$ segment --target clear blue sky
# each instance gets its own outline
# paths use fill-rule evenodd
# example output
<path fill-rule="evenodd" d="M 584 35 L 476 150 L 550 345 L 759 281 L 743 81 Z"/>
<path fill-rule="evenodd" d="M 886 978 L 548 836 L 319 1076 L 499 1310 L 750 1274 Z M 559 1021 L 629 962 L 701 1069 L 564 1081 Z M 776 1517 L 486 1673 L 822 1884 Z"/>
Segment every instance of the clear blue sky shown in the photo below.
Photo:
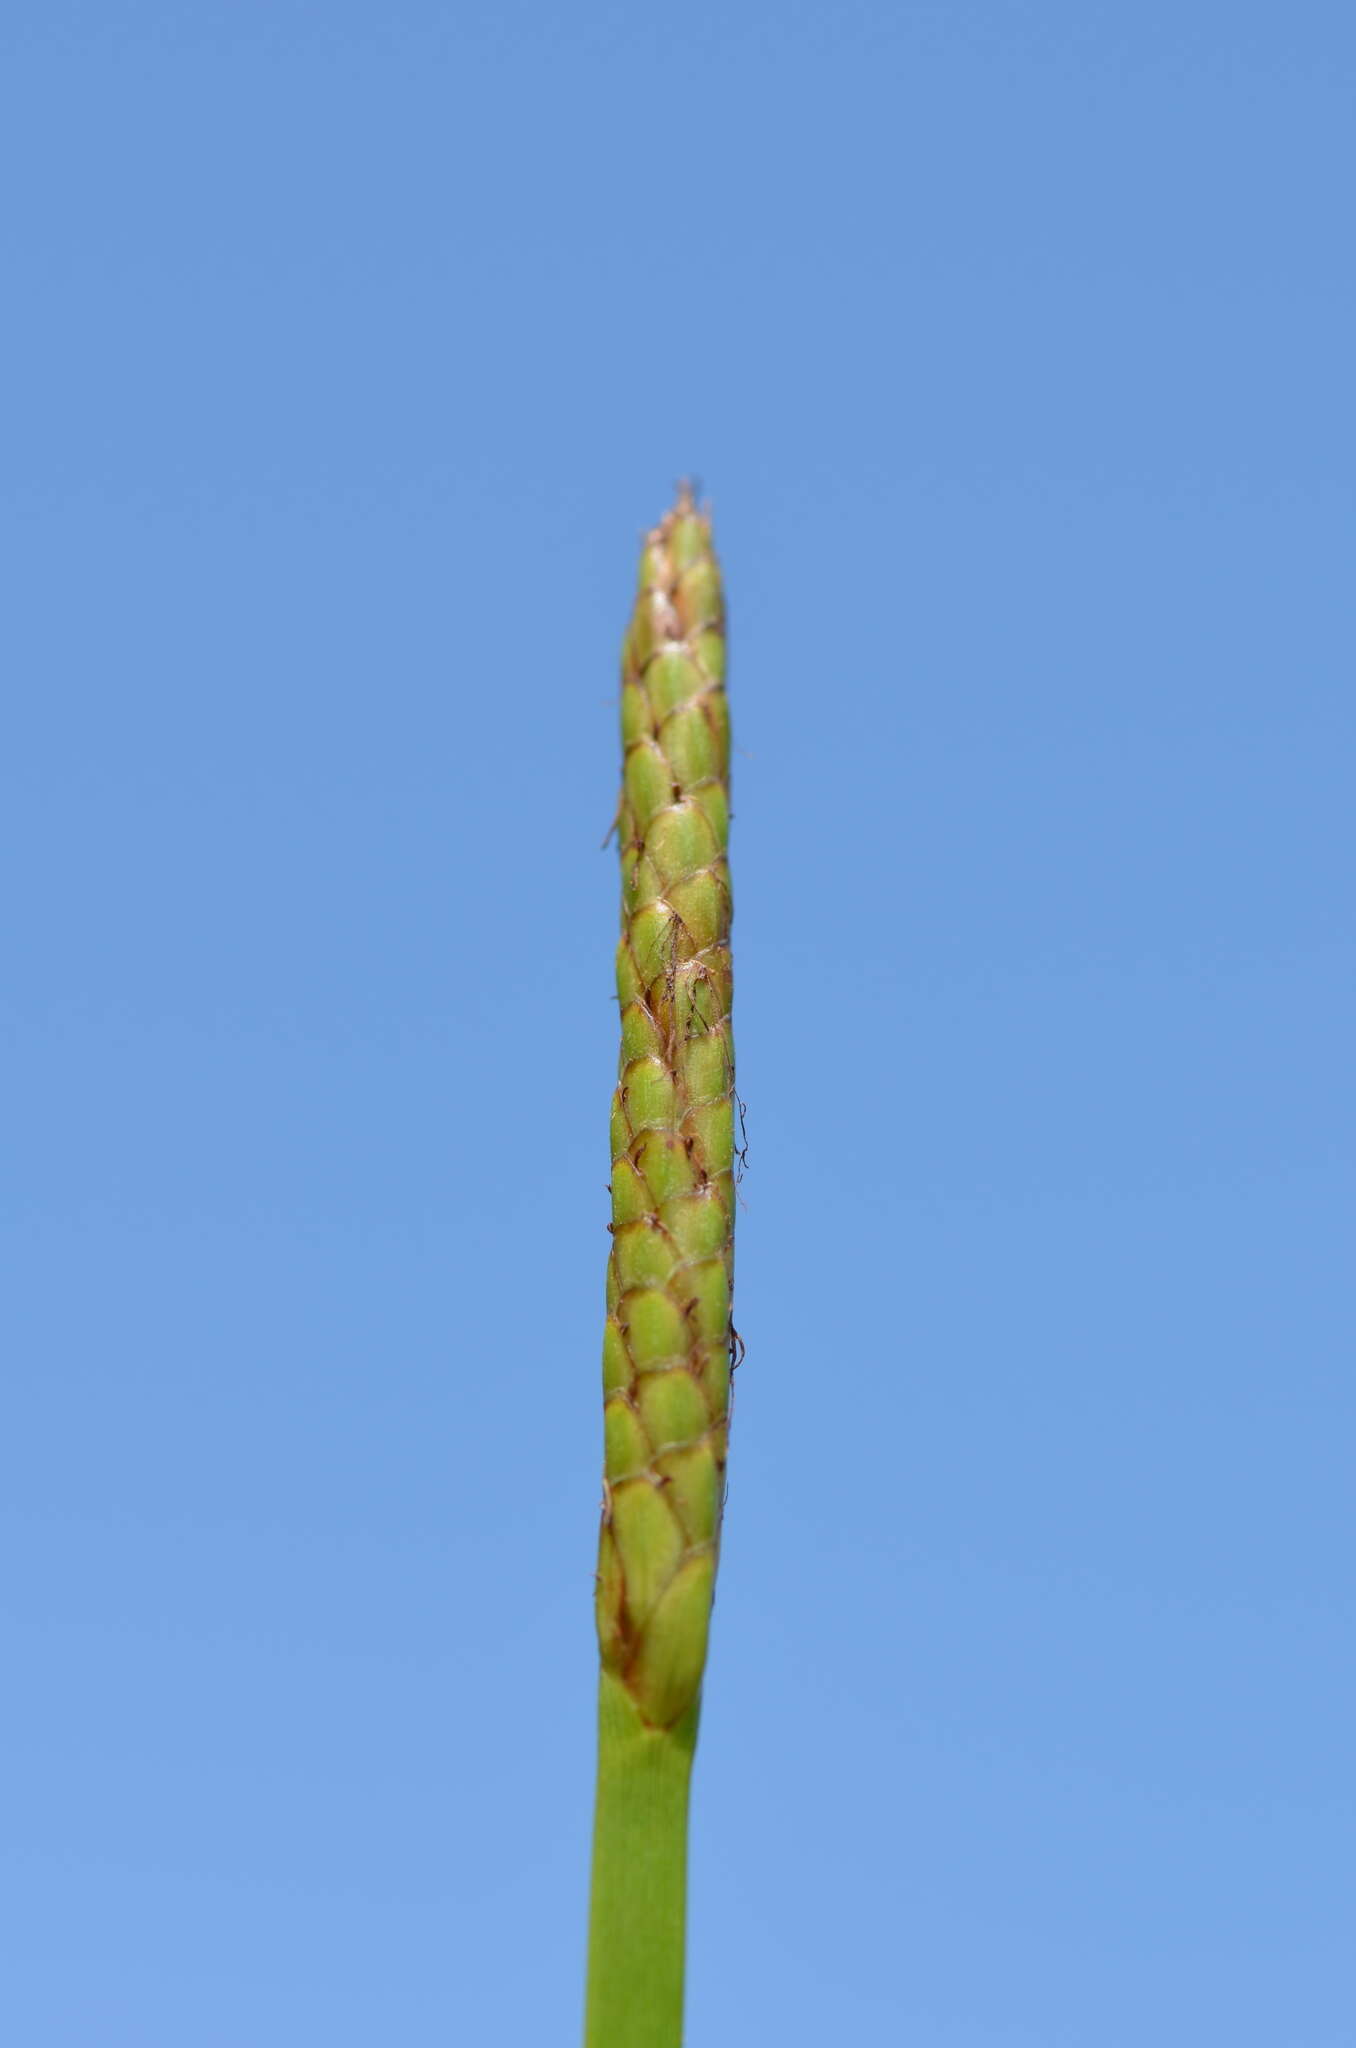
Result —
<path fill-rule="evenodd" d="M 3 325 L 5 1289 L 3 2033 L 18 2048 L 516 2048 L 576 2041 L 586 1888 L 613 925 L 616 660 L 640 532 L 690 471 L 713 497 L 735 620 L 737 1026 L 751 1135 L 737 1315 L 747 1342 L 694 1823 L 690 2048 L 1351 2048 L 1353 1993 L 1354 962 L 1351 933 L 1354 16 L 1335 4 L 574 5 L 418 0 L 10 0 L 0 33 Z"/>

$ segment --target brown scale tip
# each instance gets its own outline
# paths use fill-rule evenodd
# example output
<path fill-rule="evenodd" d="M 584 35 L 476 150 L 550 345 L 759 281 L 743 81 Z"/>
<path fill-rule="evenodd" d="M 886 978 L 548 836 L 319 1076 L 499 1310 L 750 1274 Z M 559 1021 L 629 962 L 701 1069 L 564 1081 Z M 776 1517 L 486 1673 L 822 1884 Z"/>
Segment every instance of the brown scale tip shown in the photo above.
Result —
<path fill-rule="evenodd" d="M 676 530 L 688 521 L 695 521 L 704 532 L 708 548 L 710 544 L 710 504 L 698 505 L 693 481 L 684 478 L 676 487 L 675 502 L 644 537 L 645 560 L 642 570 L 642 588 L 671 583 L 675 571 L 669 552 Z M 660 558 L 656 563 L 652 558 L 655 554 Z"/>
<path fill-rule="evenodd" d="M 677 523 L 686 518 L 698 517 L 709 521 L 709 506 L 704 508 L 698 505 L 693 481 L 684 478 L 677 486 L 674 504 L 663 516 L 657 526 L 653 528 L 647 538 L 650 543 L 662 543 Z"/>
<path fill-rule="evenodd" d="M 681 574 L 700 555 L 711 552 L 710 505 L 698 506 L 692 482 L 685 479 L 677 485 L 675 502 L 643 537 L 638 587 L 641 596 L 665 594 L 671 597 Z M 666 621 L 665 630 L 676 637 L 676 625 Z"/>

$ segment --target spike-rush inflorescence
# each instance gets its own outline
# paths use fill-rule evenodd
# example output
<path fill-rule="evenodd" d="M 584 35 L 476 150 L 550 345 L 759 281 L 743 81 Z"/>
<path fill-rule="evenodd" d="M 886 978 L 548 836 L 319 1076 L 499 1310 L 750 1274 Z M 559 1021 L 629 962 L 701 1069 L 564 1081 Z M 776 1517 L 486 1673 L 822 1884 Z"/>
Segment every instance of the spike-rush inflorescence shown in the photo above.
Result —
<path fill-rule="evenodd" d="M 723 602 L 708 520 L 686 491 L 645 543 L 636 605 L 624 643 L 622 702 L 624 769 L 619 824 L 623 931 L 616 961 L 622 1049 L 612 1116 L 612 1230 L 604 1352 L 605 1478 L 596 1609 L 603 1666 L 622 1682 L 649 1727 L 670 1728 L 695 1701 L 704 1665 L 721 1518 L 729 1409 L 734 1198 L 734 1064 L 731 1026 L 730 889 L 727 863 L 729 750 Z"/>

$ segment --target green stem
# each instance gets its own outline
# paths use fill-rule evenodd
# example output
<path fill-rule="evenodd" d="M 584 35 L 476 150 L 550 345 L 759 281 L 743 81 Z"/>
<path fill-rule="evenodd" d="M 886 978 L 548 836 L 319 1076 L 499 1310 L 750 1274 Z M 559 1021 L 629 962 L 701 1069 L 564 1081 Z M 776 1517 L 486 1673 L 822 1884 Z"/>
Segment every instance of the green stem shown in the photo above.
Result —
<path fill-rule="evenodd" d="M 699 1708 L 695 1698 L 677 1724 L 661 1730 L 646 1724 L 624 1683 L 604 1670 L 600 1682 L 599 1735 L 585 2048 L 682 2048 L 688 1800 Z"/>

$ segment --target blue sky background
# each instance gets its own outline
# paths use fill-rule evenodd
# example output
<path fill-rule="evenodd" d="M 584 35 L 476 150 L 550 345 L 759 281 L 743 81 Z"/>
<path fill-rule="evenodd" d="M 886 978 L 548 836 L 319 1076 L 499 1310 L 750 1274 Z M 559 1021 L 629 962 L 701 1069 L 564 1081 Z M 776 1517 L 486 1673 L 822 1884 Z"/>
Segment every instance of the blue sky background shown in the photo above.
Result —
<path fill-rule="evenodd" d="M 11 0 L 1 30 L 4 665 L 5 1397 L 4 2034 L 23 2048 L 271 2048 L 573 2043 L 579 2020 L 592 1756 L 594 1551 L 616 865 L 598 847 L 614 805 L 616 660 L 639 534 L 690 471 L 713 497 L 734 612 L 738 1031 L 751 1134 L 737 1316 L 748 1343 L 694 1821 L 691 2048 L 867 2042 L 937 2048 L 1351 2048 L 1354 1796 L 1352 1146 L 1353 13 L 1341 4 L 601 5 Z"/>

